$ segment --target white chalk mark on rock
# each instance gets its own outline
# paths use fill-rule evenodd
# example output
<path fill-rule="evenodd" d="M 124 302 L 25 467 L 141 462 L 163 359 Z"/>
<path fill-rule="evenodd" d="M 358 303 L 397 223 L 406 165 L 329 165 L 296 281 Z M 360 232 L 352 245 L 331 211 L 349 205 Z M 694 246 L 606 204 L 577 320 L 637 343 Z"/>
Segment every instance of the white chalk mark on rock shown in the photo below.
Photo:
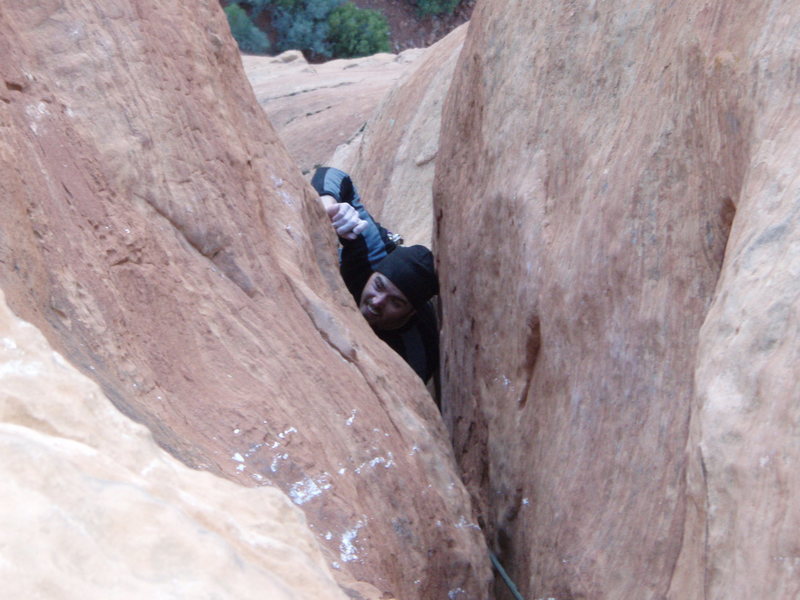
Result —
<path fill-rule="evenodd" d="M 480 530 L 479 525 L 470 522 L 462 515 L 459 520 L 455 525 L 456 528 L 470 528 Z"/>
<path fill-rule="evenodd" d="M 270 466 L 270 470 L 274 473 L 278 471 L 279 465 L 279 460 L 287 460 L 289 456 L 287 452 L 279 455 L 275 456 Z"/>
<path fill-rule="evenodd" d="M 358 535 L 358 531 L 365 525 L 360 519 L 354 528 L 345 532 L 342 537 L 340 545 L 340 557 L 343 562 L 351 562 L 358 559 L 357 550 L 355 543 Z"/>
<path fill-rule="evenodd" d="M 321 495 L 323 491 L 332 487 L 329 482 L 327 473 L 324 473 L 315 480 L 310 478 L 293 483 L 289 491 L 289 496 L 295 504 L 302 505 L 314 498 Z"/>
<path fill-rule="evenodd" d="M 359 475 L 363 469 L 368 466 L 374 468 L 380 464 L 383 464 L 384 468 L 389 468 L 394 466 L 393 456 L 391 452 L 387 452 L 387 457 L 379 456 L 372 459 L 356 467 L 355 472 Z"/>
<path fill-rule="evenodd" d="M 278 434 L 278 438 L 285 439 L 288 434 L 293 433 L 297 433 L 297 429 L 294 427 L 290 427 L 286 430 Z"/>

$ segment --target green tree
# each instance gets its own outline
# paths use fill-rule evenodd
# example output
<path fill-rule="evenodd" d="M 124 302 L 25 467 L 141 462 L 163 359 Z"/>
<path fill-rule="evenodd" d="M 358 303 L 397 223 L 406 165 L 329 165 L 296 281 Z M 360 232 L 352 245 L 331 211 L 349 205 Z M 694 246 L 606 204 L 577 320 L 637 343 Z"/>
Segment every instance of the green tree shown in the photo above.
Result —
<path fill-rule="evenodd" d="M 266 33 L 258 28 L 244 10 L 236 2 L 227 6 L 224 10 L 226 14 L 232 34 L 242 52 L 247 52 L 259 54 L 266 53 L 270 47 L 270 43 Z"/>
<path fill-rule="evenodd" d="M 243 9 L 253 18 L 257 17 L 261 12 L 271 4 L 271 0 L 239 0 L 238 4 L 243 5 Z"/>
<path fill-rule="evenodd" d="M 307 51 L 327 59 L 333 54 L 329 40 L 329 27 L 328 18 L 330 13 L 345 0 L 276 0 L 276 7 L 272 13 L 272 23 L 278 35 L 277 43 L 279 51 L 291 49 L 297 49 Z"/>
<path fill-rule="evenodd" d="M 461 0 L 416 0 L 417 11 L 421 17 L 432 15 L 445 14 L 443 13 L 451 14 L 459 3 Z"/>
<path fill-rule="evenodd" d="M 350 1 L 340 5 L 330 12 L 328 19 L 329 29 L 329 38 L 334 57 L 357 57 L 390 51 L 389 34 L 389 28 L 386 18 L 378 11 L 367 9 L 360 9 Z"/>

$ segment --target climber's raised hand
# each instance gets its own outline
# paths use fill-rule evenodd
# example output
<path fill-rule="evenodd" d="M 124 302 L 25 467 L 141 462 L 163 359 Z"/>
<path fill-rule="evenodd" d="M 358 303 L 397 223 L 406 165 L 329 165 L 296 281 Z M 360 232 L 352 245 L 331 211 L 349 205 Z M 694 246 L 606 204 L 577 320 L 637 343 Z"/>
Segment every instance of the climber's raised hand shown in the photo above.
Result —
<path fill-rule="evenodd" d="M 325 209 L 338 236 L 350 240 L 356 239 L 368 226 L 368 222 L 360 218 L 359 214 L 356 209 L 349 204 L 345 203 L 334 203 L 326 205 Z"/>

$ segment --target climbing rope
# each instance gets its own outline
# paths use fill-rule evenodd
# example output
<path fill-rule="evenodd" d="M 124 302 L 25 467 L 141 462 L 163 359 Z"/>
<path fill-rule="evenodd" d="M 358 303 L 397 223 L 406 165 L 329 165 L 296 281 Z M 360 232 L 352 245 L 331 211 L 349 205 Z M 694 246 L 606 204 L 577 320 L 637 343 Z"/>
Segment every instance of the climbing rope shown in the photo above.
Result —
<path fill-rule="evenodd" d="M 516 600 L 524 600 L 517 587 L 503 567 L 494 553 L 490 551 L 490 558 L 493 565 L 501 577 Z"/>

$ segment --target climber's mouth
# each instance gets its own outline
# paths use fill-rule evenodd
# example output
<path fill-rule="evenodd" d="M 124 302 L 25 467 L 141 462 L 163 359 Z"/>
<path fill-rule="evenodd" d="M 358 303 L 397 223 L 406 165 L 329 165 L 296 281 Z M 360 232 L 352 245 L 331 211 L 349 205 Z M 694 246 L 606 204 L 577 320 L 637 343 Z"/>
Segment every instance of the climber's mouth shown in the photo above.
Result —
<path fill-rule="evenodd" d="M 368 302 L 363 302 L 360 308 L 363 316 L 369 323 L 373 326 L 380 321 L 382 314 L 379 308 L 372 305 Z"/>

